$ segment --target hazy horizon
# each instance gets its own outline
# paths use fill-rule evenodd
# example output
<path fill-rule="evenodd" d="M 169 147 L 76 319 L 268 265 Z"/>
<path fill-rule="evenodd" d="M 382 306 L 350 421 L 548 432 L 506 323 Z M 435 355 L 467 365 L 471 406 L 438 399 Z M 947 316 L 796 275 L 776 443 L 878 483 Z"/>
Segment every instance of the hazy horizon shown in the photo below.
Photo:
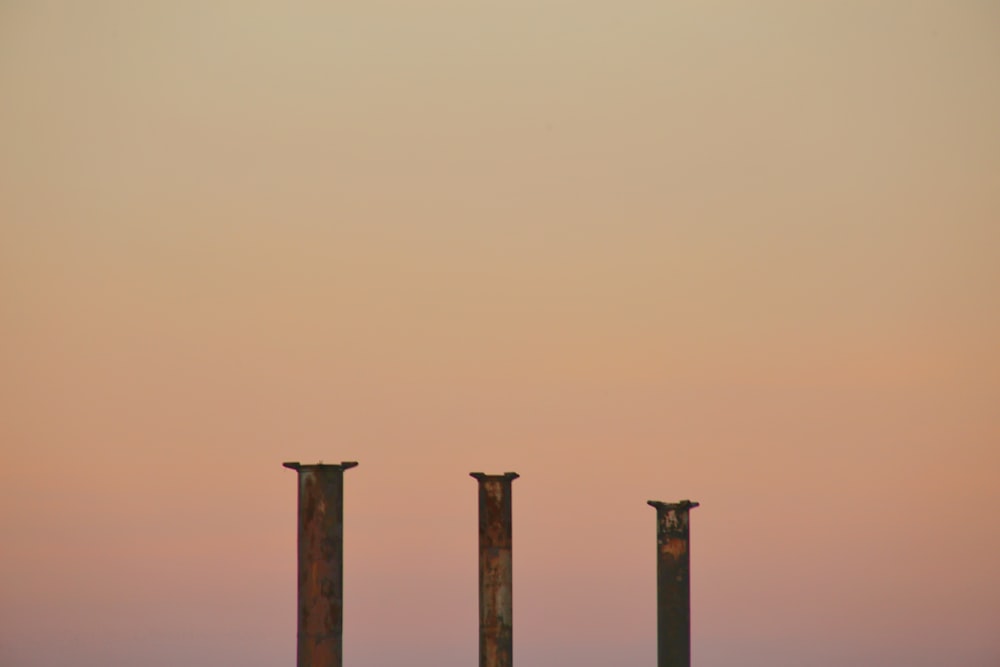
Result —
<path fill-rule="evenodd" d="M 468 471 L 521 473 L 514 490 L 514 651 L 518 667 L 655 665 L 655 514 L 645 501 L 692 499 L 693 658 L 697 667 L 997 667 L 1000 655 L 1000 101 L 1000 5 L 992 1 L 598 1 L 255 2 L 0 1 L 0 666 L 292 665 L 295 647 L 295 481 L 281 461 L 360 461 L 345 479 L 345 665 L 371 667 L 400 663 L 454 667 L 476 663 L 476 487 Z"/>

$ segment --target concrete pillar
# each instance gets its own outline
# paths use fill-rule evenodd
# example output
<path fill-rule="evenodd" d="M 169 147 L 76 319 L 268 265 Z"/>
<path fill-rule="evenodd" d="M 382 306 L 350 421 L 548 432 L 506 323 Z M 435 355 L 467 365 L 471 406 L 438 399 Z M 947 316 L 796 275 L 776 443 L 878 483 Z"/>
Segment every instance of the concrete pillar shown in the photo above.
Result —
<path fill-rule="evenodd" d="M 510 472 L 500 475 L 488 475 L 481 473 L 470 473 L 478 482 L 479 532 L 479 577 L 480 667 L 512 667 L 512 522 L 511 483 L 519 474 Z"/>
<path fill-rule="evenodd" d="M 342 667 L 343 595 L 343 472 L 358 463 L 345 461 L 339 464 L 302 465 L 297 462 L 285 462 L 283 466 L 298 472 L 298 604 L 297 667 Z"/>
<path fill-rule="evenodd" d="M 657 589 L 658 667 L 691 667 L 690 605 L 689 510 L 700 505 L 687 499 L 676 503 L 647 501 L 657 512 Z"/>

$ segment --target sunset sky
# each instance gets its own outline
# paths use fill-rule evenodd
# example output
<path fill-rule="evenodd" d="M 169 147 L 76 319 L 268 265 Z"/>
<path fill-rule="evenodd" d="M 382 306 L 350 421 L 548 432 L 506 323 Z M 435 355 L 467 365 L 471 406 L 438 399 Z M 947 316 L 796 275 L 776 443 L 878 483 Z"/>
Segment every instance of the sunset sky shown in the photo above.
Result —
<path fill-rule="evenodd" d="M 656 664 L 655 513 L 645 500 L 691 500 L 693 657 L 696 667 L 995 667 L 1000 664 L 1000 9 L 996 0 L 331 0 L 0 0 L 0 664 L 4 667 L 169 667 L 294 665 L 296 478 L 281 461 L 360 461 L 345 477 L 345 665 L 467 667 L 477 664 L 476 484 L 468 471 L 521 473 L 514 485 L 514 654 L 518 667 L 651 667 Z"/>

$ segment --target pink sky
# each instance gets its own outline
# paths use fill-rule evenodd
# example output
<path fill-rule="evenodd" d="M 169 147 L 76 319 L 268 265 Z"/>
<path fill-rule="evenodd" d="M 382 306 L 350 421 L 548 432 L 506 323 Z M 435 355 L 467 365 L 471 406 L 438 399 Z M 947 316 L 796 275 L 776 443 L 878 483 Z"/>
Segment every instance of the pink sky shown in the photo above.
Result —
<path fill-rule="evenodd" d="M 996 667 L 1000 662 L 1000 12 L 994 2 L 540 0 L 399 2 L 14 2 L 0 3 L 0 664 L 6 667 L 293 664 L 295 641 L 295 479 L 281 461 L 361 461 L 346 477 L 345 662 L 352 667 L 471 665 L 476 662 L 476 486 L 468 471 L 514 472 L 515 657 L 519 667 L 655 665 L 655 514 L 646 499 L 700 501 L 692 516 L 693 652 L 697 667 L 941 667 Z"/>

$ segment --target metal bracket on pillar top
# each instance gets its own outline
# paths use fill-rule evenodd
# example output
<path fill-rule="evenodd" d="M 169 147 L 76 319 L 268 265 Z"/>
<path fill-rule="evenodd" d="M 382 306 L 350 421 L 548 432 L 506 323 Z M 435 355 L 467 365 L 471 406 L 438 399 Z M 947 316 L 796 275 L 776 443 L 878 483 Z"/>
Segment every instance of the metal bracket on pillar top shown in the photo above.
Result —
<path fill-rule="evenodd" d="M 700 505 L 698 502 L 693 502 L 689 500 L 684 500 L 673 503 L 665 503 L 665 502 L 649 500 L 647 504 L 659 510 L 664 510 L 668 511 L 675 510 L 685 510 L 694 508 Z"/>
<path fill-rule="evenodd" d="M 321 463 L 313 464 L 301 464 L 297 462 L 283 462 L 283 467 L 297 471 L 321 468 L 329 468 L 345 470 L 358 466 L 358 461 L 345 461 L 338 464 L 325 464 Z"/>
<path fill-rule="evenodd" d="M 483 481 L 492 479 L 513 480 L 519 478 L 519 474 L 515 472 L 506 472 L 502 474 L 498 474 L 492 475 L 480 472 L 470 472 L 470 476 L 480 481 Z"/>

